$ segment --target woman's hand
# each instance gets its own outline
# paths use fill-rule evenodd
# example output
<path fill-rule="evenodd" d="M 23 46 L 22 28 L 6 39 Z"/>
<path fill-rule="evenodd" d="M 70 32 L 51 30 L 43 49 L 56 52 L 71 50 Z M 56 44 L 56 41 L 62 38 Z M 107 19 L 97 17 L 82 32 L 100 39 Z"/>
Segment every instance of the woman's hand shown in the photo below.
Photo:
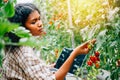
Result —
<path fill-rule="evenodd" d="M 80 54 L 87 54 L 90 51 L 91 48 L 90 47 L 93 47 L 94 43 L 96 42 L 96 39 L 91 40 L 84 43 L 82 44 L 81 45 L 75 48 L 73 52 L 75 54 L 75 56 L 81 55 Z M 89 46 L 91 46 L 89 47 Z"/>

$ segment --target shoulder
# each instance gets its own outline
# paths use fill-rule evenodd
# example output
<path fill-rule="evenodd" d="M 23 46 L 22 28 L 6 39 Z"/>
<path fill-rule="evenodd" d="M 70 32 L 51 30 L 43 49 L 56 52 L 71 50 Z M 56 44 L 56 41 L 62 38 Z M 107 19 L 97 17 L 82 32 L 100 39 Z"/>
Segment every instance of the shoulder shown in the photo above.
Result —
<path fill-rule="evenodd" d="M 6 57 L 11 57 L 17 59 L 19 58 L 20 59 L 23 57 L 29 56 L 33 56 L 31 55 L 35 52 L 33 52 L 33 48 L 26 46 L 18 46 L 20 47 L 13 48 L 9 48 L 6 53 Z"/>
<path fill-rule="evenodd" d="M 20 47 L 15 49 L 14 52 L 15 55 L 22 56 L 30 56 L 31 55 L 32 57 L 33 52 L 34 54 L 33 48 L 26 46 L 20 46 Z M 16 53 L 15 54 L 15 52 L 16 52 Z"/>
<path fill-rule="evenodd" d="M 21 48 L 20 46 L 18 50 L 21 52 L 25 53 L 29 53 L 33 52 L 33 48 L 26 46 L 21 46 Z"/>

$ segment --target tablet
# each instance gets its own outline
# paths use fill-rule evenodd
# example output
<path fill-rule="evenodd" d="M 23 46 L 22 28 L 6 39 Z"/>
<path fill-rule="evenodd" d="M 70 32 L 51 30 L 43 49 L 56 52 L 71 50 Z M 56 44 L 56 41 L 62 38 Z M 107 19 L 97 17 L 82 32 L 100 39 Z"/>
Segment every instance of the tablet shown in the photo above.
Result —
<path fill-rule="evenodd" d="M 59 69 L 69 56 L 73 50 L 74 49 L 68 48 L 64 48 L 56 62 L 55 68 Z M 75 58 L 73 63 L 69 71 L 70 73 L 75 74 L 75 70 L 76 72 L 77 68 L 80 68 L 85 57 L 86 56 L 82 54 L 80 55 Z"/>

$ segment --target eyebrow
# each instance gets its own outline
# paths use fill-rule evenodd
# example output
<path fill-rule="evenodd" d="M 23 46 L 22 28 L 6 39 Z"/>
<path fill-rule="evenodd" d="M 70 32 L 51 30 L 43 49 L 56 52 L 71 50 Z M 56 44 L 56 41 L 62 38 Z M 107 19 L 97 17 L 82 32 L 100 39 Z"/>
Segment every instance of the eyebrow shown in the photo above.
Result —
<path fill-rule="evenodd" d="M 38 18 L 34 18 L 30 19 L 33 21 L 34 20 L 39 20 L 40 19 L 40 15 Z"/>

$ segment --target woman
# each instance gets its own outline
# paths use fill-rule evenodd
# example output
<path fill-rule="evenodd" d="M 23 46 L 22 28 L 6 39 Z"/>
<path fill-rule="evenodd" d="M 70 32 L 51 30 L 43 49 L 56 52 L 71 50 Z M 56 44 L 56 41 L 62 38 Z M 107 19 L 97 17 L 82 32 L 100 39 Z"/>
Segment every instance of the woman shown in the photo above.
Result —
<path fill-rule="evenodd" d="M 81 45 L 75 48 L 70 55 L 63 65 L 54 73 L 49 70 L 49 67 L 44 64 L 42 60 L 38 58 L 34 55 L 34 51 L 31 47 L 25 46 L 12 46 L 10 45 L 6 46 L 6 55 L 3 63 L 3 67 L 5 68 L 6 73 L 6 78 L 9 80 L 64 80 L 65 75 L 66 75 L 70 68 L 73 62 L 76 57 L 77 56 L 81 54 L 87 54 L 89 51 L 90 50 L 86 47 L 89 43 L 90 41 L 93 45 L 94 44 L 96 40 L 94 39 Z M 11 18 L 9 18 L 9 21 L 15 23 L 19 23 L 21 27 L 22 26 L 23 26 L 30 31 L 30 32 L 33 36 L 37 36 L 42 35 L 43 31 L 44 33 L 42 26 L 42 22 L 40 18 L 41 17 L 40 12 L 33 4 L 29 3 L 24 3 L 20 4 L 17 4 L 15 7 L 15 15 Z M 18 42 L 20 38 L 11 32 L 7 34 L 9 38 L 10 38 L 12 42 Z"/>

